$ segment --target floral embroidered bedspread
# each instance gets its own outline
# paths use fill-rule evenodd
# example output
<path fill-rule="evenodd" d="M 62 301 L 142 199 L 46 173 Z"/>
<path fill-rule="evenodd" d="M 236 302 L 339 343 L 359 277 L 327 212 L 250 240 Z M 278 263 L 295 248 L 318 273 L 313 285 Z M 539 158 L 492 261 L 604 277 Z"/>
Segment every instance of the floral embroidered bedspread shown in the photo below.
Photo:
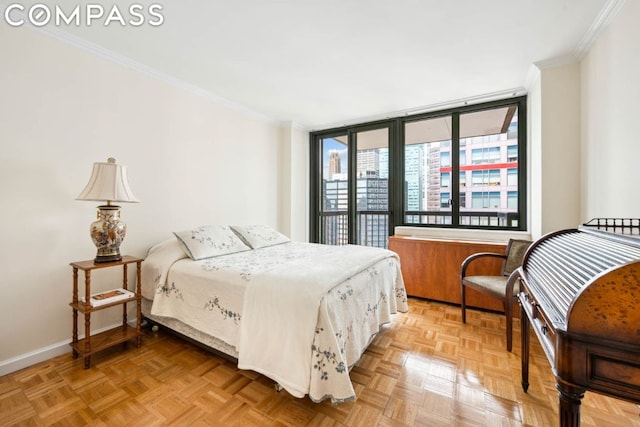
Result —
<path fill-rule="evenodd" d="M 342 247 L 293 242 L 197 261 L 186 259 L 169 242 L 161 250 L 151 250 L 143 265 L 143 294 L 148 297 L 152 288 L 155 293 L 152 314 L 177 319 L 203 332 L 223 340 L 238 349 L 239 368 L 251 368 L 277 381 L 294 396 L 301 397 L 306 394 L 315 402 L 330 398 L 334 403 L 355 399 L 355 393 L 347 370 L 358 360 L 382 324 L 390 322 L 392 313 L 407 311 L 407 299 L 397 256 L 392 252 L 380 249 L 351 246 Z M 356 250 L 363 262 L 358 268 L 346 260 L 346 252 Z M 319 271 L 320 260 L 328 261 L 334 267 L 323 272 Z M 309 298 L 314 301 L 301 309 L 300 301 Z M 295 367 L 294 376 L 280 368 Z M 314 286 L 305 289 L 304 284 Z M 258 298 L 250 301 L 249 296 Z"/>

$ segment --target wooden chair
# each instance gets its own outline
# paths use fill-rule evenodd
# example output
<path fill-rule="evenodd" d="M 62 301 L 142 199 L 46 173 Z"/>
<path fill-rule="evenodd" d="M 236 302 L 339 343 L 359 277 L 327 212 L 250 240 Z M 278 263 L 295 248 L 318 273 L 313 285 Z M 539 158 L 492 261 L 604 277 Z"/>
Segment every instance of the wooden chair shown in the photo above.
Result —
<path fill-rule="evenodd" d="M 517 273 L 513 273 L 522 265 L 523 256 L 532 242 L 527 240 L 519 240 L 511 239 L 508 243 L 505 254 L 483 252 L 474 254 L 466 258 L 461 265 L 460 273 L 461 295 L 462 323 L 466 323 L 466 301 L 465 288 L 469 287 L 487 295 L 502 301 L 506 317 L 506 332 L 507 350 L 512 351 L 512 330 L 513 306 L 516 301 L 514 297 L 519 291 L 519 282 Z M 502 276 L 466 276 L 467 269 L 471 263 L 479 259 L 488 257 L 503 258 Z"/>

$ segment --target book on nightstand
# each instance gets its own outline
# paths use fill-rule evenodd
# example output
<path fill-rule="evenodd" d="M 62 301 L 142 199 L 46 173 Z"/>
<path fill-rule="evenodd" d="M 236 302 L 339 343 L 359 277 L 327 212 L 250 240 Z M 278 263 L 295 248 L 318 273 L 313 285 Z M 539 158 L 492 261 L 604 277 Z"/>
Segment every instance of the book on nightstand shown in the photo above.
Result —
<path fill-rule="evenodd" d="M 121 288 L 119 288 L 91 295 L 90 300 L 90 306 L 97 307 L 103 305 L 110 304 L 119 301 L 129 299 L 135 297 L 134 293 L 128 290 Z M 80 301 L 85 302 L 85 297 L 82 297 Z"/>

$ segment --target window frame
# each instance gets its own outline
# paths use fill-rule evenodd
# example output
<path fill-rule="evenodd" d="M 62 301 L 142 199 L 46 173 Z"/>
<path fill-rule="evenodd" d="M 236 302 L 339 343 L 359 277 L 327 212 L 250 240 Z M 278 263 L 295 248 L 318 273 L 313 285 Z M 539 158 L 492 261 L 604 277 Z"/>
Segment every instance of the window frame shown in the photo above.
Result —
<path fill-rule="evenodd" d="M 388 126 L 389 130 L 389 178 L 388 182 L 389 212 L 389 236 L 393 235 L 396 226 L 403 226 L 433 228 L 443 228 L 524 231 L 528 230 L 527 205 L 528 200 L 527 189 L 527 95 L 505 99 L 404 116 L 310 132 L 310 242 L 320 242 L 320 231 L 319 220 L 322 179 L 322 140 L 333 136 L 350 135 L 360 131 Z M 484 111 L 508 106 L 516 106 L 518 117 L 517 139 L 518 155 L 517 161 L 518 167 L 518 217 L 517 226 L 504 226 L 460 225 L 460 192 L 459 184 L 460 168 L 460 142 L 459 127 L 461 114 Z M 451 210 L 452 224 L 422 224 L 406 222 L 407 211 L 404 206 L 405 180 L 404 157 L 405 159 L 404 129 L 406 123 L 439 117 L 451 115 L 452 123 L 452 133 L 450 159 L 452 168 L 449 181 L 449 191 L 454 202 Z M 354 211 L 348 213 L 355 219 L 355 197 L 349 209 Z M 462 192 L 470 192 L 472 186 L 469 180 Z"/>

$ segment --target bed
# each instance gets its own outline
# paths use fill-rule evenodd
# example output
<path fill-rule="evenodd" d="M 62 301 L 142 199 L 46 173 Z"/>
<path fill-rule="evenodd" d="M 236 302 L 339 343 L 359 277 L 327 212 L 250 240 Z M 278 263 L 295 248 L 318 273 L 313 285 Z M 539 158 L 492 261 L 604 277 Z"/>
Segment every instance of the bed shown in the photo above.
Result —
<path fill-rule="evenodd" d="M 330 398 L 333 404 L 355 399 L 355 392 L 348 371 L 359 359 L 381 327 L 392 320 L 392 313 L 408 311 L 406 294 L 397 254 L 388 250 L 354 245 L 336 246 L 294 242 L 269 227 L 255 225 L 242 227 L 208 226 L 177 233 L 171 238 L 152 247 L 143 263 L 142 274 L 143 314 L 148 318 L 236 359 L 239 369 L 248 369 L 264 374 L 295 397 L 307 396 L 316 403 Z"/>

